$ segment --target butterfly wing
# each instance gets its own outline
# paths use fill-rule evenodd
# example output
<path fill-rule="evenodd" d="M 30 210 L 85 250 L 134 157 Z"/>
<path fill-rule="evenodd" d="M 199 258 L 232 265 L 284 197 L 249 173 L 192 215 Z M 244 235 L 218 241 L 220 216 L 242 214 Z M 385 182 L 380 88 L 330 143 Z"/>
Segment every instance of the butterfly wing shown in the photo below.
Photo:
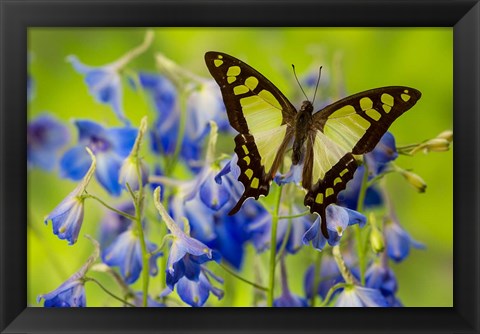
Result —
<path fill-rule="evenodd" d="M 357 166 L 353 156 L 371 152 L 394 120 L 412 107 L 422 95 L 418 90 L 407 87 L 396 86 L 375 89 L 352 95 L 328 106 L 313 115 L 313 121 L 308 138 L 306 155 L 304 165 L 302 186 L 308 191 L 303 204 L 310 207 L 310 211 L 319 213 L 322 218 L 322 232 L 327 237 L 325 214 L 326 207 L 330 204 L 335 203 L 339 192 L 345 189 L 347 182 L 352 179 Z"/>
<path fill-rule="evenodd" d="M 238 165 L 241 171 L 239 178 L 245 188 L 244 193 L 229 214 L 235 214 L 247 198 L 252 197 L 258 199 L 260 195 L 268 195 L 270 183 L 279 167 L 287 147 L 293 135 L 293 125 L 295 121 L 296 110 L 284 95 L 267 79 L 253 68 L 239 60 L 224 53 L 216 52 L 207 52 L 204 57 L 208 69 L 220 87 L 225 105 L 229 121 L 232 127 L 239 132 L 235 139 L 235 151 L 238 157 Z"/>

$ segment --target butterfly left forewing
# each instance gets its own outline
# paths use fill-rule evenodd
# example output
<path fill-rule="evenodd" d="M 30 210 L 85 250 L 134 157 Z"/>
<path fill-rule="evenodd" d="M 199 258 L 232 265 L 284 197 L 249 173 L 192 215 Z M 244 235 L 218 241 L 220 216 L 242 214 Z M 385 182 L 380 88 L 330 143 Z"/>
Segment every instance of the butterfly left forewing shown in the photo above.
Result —
<path fill-rule="evenodd" d="M 304 202 L 306 206 L 310 206 L 310 211 L 318 213 L 322 218 L 322 231 L 325 237 L 329 237 L 326 230 L 325 211 L 327 206 L 336 202 L 339 192 L 345 189 L 347 182 L 352 179 L 357 166 L 353 155 L 365 154 L 373 150 L 376 145 L 392 123 L 396 119 L 415 104 L 421 96 L 420 91 L 407 87 L 396 86 L 375 89 L 353 95 L 326 107 L 313 115 L 313 123 L 310 129 L 303 174 L 303 186 L 307 191 Z"/>
<path fill-rule="evenodd" d="M 268 195 L 270 183 L 278 168 L 288 144 L 293 135 L 293 127 L 296 110 L 286 98 L 272 83 L 256 70 L 236 58 L 220 52 L 206 52 L 205 57 L 207 68 L 220 87 L 230 124 L 239 132 L 235 139 L 238 162 L 241 172 L 239 179 L 245 187 L 244 193 L 230 213 L 233 214 L 238 211 L 245 200 L 250 197 L 258 199 L 260 195 Z"/>

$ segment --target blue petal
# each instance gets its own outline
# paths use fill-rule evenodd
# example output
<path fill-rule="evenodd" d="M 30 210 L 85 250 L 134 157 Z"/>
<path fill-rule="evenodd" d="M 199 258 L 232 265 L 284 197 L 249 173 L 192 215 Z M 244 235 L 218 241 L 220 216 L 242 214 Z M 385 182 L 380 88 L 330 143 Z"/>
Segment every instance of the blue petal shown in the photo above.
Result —
<path fill-rule="evenodd" d="M 76 146 L 65 152 L 63 156 L 60 161 L 60 173 L 61 177 L 68 178 L 77 181 L 83 178 L 87 172 L 89 168 L 91 163 L 91 159 L 84 147 L 80 146 Z"/>
<path fill-rule="evenodd" d="M 90 142 L 94 138 L 99 138 L 106 139 L 106 132 L 105 128 L 101 125 L 93 121 L 87 120 L 76 120 L 74 123 L 77 128 L 79 132 L 79 141 L 85 141 Z"/>
<path fill-rule="evenodd" d="M 302 240 L 305 245 L 307 245 L 311 242 L 312 246 L 316 249 L 318 250 L 322 250 L 325 246 L 327 241 L 323 235 L 320 231 L 320 224 L 321 220 L 320 217 L 318 217 L 304 235 Z"/>
<path fill-rule="evenodd" d="M 185 277 L 180 279 L 177 284 L 177 292 L 181 299 L 186 303 L 194 307 L 199 307 L 204 305 L 209 296 L 210 290 L 210 284 L 206 278 L 202 275 L 201 275 L 198 282 L 189 280 Z"/>
<path fill-rule="evenodd" d="M 230 198 L 229 190 L 224 186 L 216 183 L 214 178 L 210 174 L 200 187 L 200 198 L 206 206 L 213 210 L 217 211 L 223 207 L 227 203 Z"/>
<path fill-rule="evenodd" d="M 124 158 L 129 155 L 133 147 L 138 131 L 136 128 L 128 127 L 122 128 L 114 128 L 107 130 L 107 135 L 109 139 L 112 144 L 113 150 L 120 156 Z"/>
<path fill-rule="evenodd" d="M 121 193 L 121 186 L 119 182 L 119 173 L 121 166 L 122 162 L 121 158 L 112 152 L 107 152 L 105 153 L 101 153 L 97 155 L 97 164 L 96 175 L 99 182 L 111 195 L 115 196 L 119 196 Z"/>

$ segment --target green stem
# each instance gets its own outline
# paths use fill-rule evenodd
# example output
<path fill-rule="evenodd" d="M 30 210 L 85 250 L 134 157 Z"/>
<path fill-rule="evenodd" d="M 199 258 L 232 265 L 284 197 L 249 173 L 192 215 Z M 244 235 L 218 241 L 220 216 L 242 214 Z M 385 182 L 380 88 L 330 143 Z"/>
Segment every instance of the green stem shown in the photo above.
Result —
<path fill-rule="evenodd" d="M 136 225 L 138 236 L 140 241 L 142 256 L 142 281 L 143 303 L 143 307 L 147 307 L 148 297 L 149 273 L 149 259 L 150 255 L 147 248 L 142 224 L 141 220 L 142 216 L 143 189 L 141 180 L 139 180 L 139 187 L 138 196 L 135 197 L 133 192 L 128 182 L 126 185 L 129 191 L 134 198 L 135 214 L 136 217 L 134 221 Z M 139 164 L 137 162 L 137 173 L 139 169 Z M 140 176 L 141 179 L 141 173 Z"/>
<path fill-rule="evenodd" d="M 332 247 L 332 253 L 341 274 L 347 284 L 353 284 L 354 280 L 353 276 L 349 270 L 341 254 L 339 245 L 337 245 Z"/>
<path fill-rule="evenodd" d="M 314 275 L 312 291 L 312 295 L 310 301 L 310 303 L 311 307 L 315 307 L 315 305 L 317 294 L 318 287 L 320 283 L 320 270 L 323 252 L 318 252 L 314 266 Z"/>
<path fill-rule="evenodd" d="M 115 299 L 121 302 L 126 305 L 133 307 L 137 307 L 136 306 L 117 296 L 104 287 L 100 282 L 93 278 L 89 277 L 84 277 L 84 281 L 86 282 L 90 281 L 95 283 L 106 293 Z"/>
<path fill-rule="evenodd" d="M 337 283 L 336 285 L 332 286 L 325 297 L 325 299 L 320 303 L 319 307 L 324 307 L 329 303 L 332 296 L 338 289 L 344 288 L 350 284 L 342 283 Z"/>
<path fill-rule="evenodd" d="M 310 210 L 307 210 L 303 212 L 298 214 L 293 215 L 281 216 L 278 217 L 279 220 L 285 219 L 289 219 L 298 218 L 308 215 L 310 212 Z"/>
<path fill-rule="evenodd" d="M 186 109 L 186 97 L 188 93 L 185 89 L 180 93 L 179 101 L 180 107 L 180 112 L 179 129 L 177 134 L 175 150 L 171 159 L 169 162 L 164 175 L 171 175 L 175 168 L 181 149 L 183 142 L 185 132 L 186 124 L 186 118 L 187 114 Z"/>
<path fill-rule="evenodd" d="M 218 265 L 224 270 L 231 275 L 236 278 L 243 282 L 248 284 L 260 290 L 265 291 L 269 291 L 269 289 L 260 285 L 250 281 L 240 276 L 226 266 L 220 263 Z"/>
<path fill-rule="evenodd" d="M 277 264 L 283 256 L 286 248 L 287 243 L 291 233 L 292 227 L 292 219 L 289 219 L 287 229 L 284 238 L 283 238 L 281 246 L 279 250 L 276 259 Z"/>
<path fill-rule="evenodd" d="M 98 202 L 108 209 L 132 221 L 136 219 L 136 217 L 117 209 L 116 209 L 109 205 L 99 198 L 97 196 L 86 193 L 87 194 L 81 196 L 86 199 L 89 198 L 96 200 Z"/>
<path fill-rule="evenodd" d="M 269 288 L 267 300 L 267 306 L 273 307 L 274 294 L 275 280 L 276 256 L 276 242 L 278 222 L 278 216 L 280 204 L 281 199 L 282 187 L 279 187 L 276 193 L 275 206 L 274 210 L 272 214 L 271 231 L 270 251 L 269 280 Z"/>
<path fill-rule="evenodd" d="M 365 254 L 362 239 L 362 230 L 358 224 L 355 228 L 355 233 L 357 249 L 359 265 L 360 275 L 362 285 L 366 284 L 365 283 L 365 273 L 366 267 Z M 369 173 L 367 164 L 365 162 L 364 167 L 364 172 L 361 183 L 357 205 L 357 211 L 362 213 L 364 209 L 364 203 L 366 194 L 368 179 L 368 175 Z"/>

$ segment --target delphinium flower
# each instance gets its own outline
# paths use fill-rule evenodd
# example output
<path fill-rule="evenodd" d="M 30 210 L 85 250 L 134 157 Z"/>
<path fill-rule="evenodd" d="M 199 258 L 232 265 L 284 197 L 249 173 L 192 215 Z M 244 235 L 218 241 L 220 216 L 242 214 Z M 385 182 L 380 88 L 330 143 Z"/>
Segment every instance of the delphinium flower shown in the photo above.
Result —
<path fill-rule="evenodd" d="M 288 282 L 286 266 L 284 257 L 280 260 L 281 268 L 281 273 L 282 291 L 281 296 L 274 300 L 273 305 L 275 307 L 306 307 L 307 303 L 306 299 L 296 295 L 292 294 L 288 286 Z"/>
<path fill-rule="evenodd" d="M 70 245 L 74 244 L 77 240 L 83 221 L 84 213 L 84 202 L 85 198 L 82 196 L 92 176 L 96 169 L 97 164 L 96 159 L 91 150 L 87 148 L 86 150 L 92 161 L 90 166 L 83 179 L 71 193 L 45 218 L 45 225 L 51 220 L 54 234 L 58 236 L 61 239 L 66 239 Z"/>
<path fill-rule="evenodd" d="M 324 254 L 322 256 L 321 263 L 320 267 L 318 271 L 318 285 L 315 289 L 315 269 L 314 265 L 309 266 L 306 272 L 304 279 L 304 286 L 305 294 L 308 299 L 311 299 L 315 290 L 317 291 L 315 292 L 324 300 L 328 292 L 333 286 L 344 281 L 342 276 L 335 261 L 330 255 Z"/>
<path fill-rule="evenodd" d="M 379 290 L 375 289 L 367 288 L 357 285 L 349 285 L 344 288 L 339 294 L 337 300 L 335 304 L 336 307 L 387 307 L 389 306 L 386 300 L 382 295 Z"/>
<path fill-rule="evenodd" d="M 134 283 L 139 277 L 143 267 L 142 257 L 141 242 L 135 226 L 133 226 L 120 234 L 102 253 L 102 261 L 109 266 L 118 266 L 121 274 L 124 279 L 125 283 L 130 284 Z M 154 254 L 149 258 L 149 268 L 151 276 L 155 276 L 158 272 L 157 261 L 158 257 L 162 255 L 160 252 L 153 252 L 157 250 L 157 245 L 146 240 L 147 251 Z"/>
<path fill-rule="evenodd" d="M 154 192 L 154 201 L 155 205 L 167 227 L 170 232 L 169 236 L 172 242 L 167 263 L 167 285 L 171 291 L 177 285 L 177 292 L 182 300 L 192 306 L 202 306 L 205 302 L 210 292 L 214 294 L 220 299 L 223 295 L 220 290 L 212 286 L 208 277 L 209 276 L 222 283 L 222 281 L 206 269 L 202 264 L 211 260 L 219 260 L 218 255 L 203 243 L 194 238 L 190 237 L 190 226 L 188 220 L 184 218 L 183 225 L 183 229 L 171 218 L 166 210 L 160 202 L 160 186 Z"/>
<path fill-rule="evenodd" d="M 82 267 L 56 289 L 46 294 L 39 295 L 36 299 L 38 304 L 43 298 L 44 302 L 44 307 L 86 307 L 86 297 L 84 285 L 85 283 L 85 276 L 87 272 L 91 267 L 98 257 L 99 253 L 99 248 L 98 244 L 94 239 L 90 239 L 94 244 L 95 248 L 94 253 L 90 256 Z"/>
<path fill-rule="evenodd" d="M 327 229 L 329 237 L 328 239 L 325 238 L 320 230 L 321 220 L 320 216 L 316 219 L 308 231 L 304 234 L 303 239 L 304 244 L 312 244 L 313 247 L 318 250 L 322 250 L 327 243 L 332 246 L 338 245 L 344 232 L 348 226 L 357 224 L 362 228 L 366 223 L 366 217 L 360 213 L 334 204 L 332 204 L 327 207 L 326 211 Z"/>
<path fill-rule="evenodd" d="M 128 156 L 134 144 L 135 139 L 137 135 L 137 129 L 130 127 L 120 127 L 106 128 L 95 122 L 87 120 L 76 120 L 75 124 L 79 132 L 79 139 L 77 145 L 65 152 L 60 162 L 60 175 L 74 180 L 78 180 L 82 178 L 88 168 L 88 155 L 83 151 L 85 146 L 89 147 L 96 157 L 98 166 L 96 172 L 96 176 L 99 182 L 111 195 L 118 196 L 121 192 L 121 186 L 119 182 L 120 169 L 124 158 Z"/>
<path fill-rule="evenodd" d="M 132 225 L 132 221 L 126 217 L 118 213 L 109 210 L 106 213 L 100 224 L 99 239 L 100 244 L 102 249 L 104 249 L 112 243 L 120 234 L 124 232 Z M 136 214 L 134 204 L 130 201 L 121 204 L 117 206 L 117 209 L 122 212 L 132 215 Z"/>
<path fill-rule="evenodd" d="M 388 217 L 384 223 L 384 233 L 387 253 L 389 257 L 396 262 L 400 262 L 404 260 L 409 254 L 411 247 L 419 249 L 423 249 L 426 247 L 424 245 L 414 240 L 408 233 L 400 224 L 396 218 L 397 217 Z"/>
<path fill-rule="evenodd" d="M 77 57 L 73 55 L 67 57 L 67 59 L 72 65 L 77 72 L 85 76 L 85 81 L 88 87 L 90 94 L 100 103 L 110 105 L 118 118 L 125 123 L 129 123 L 123 111 L 122 98 L 122 93 L 121 72 L 129 62 L 142 53 L 146 51 L 151 44 L 153 40 L 154 35 L 152 31 L 148 31 L 142 44 L 131 50 L 115 61 L 106 65 L 95 67 L 89 66 L 81 63 Z"/>
<path fill-rule="evenodd" d="M 396 295 L 398 288 L 397 280 L 393 271 L 388 265 L 386 256 L 383 254 L 380 256 L 382 257 L 380 261 L 374 261 L 370 266 L 366 272 L 366 282 L 365 286 L 369 288 L 375 289 L 379 290 L 388 303 L 388 306 L 398 307 L 402 305 Z"/>
<path fill-rule="evenodd" d="M 59 151 L 69 140 L 70 135 L 67 127 L 50 114 L 43 114 L 30 121 L 27 126 L 27 159 L 28 167 L 37 167 L 49 171 L 56 167 Z"/>

